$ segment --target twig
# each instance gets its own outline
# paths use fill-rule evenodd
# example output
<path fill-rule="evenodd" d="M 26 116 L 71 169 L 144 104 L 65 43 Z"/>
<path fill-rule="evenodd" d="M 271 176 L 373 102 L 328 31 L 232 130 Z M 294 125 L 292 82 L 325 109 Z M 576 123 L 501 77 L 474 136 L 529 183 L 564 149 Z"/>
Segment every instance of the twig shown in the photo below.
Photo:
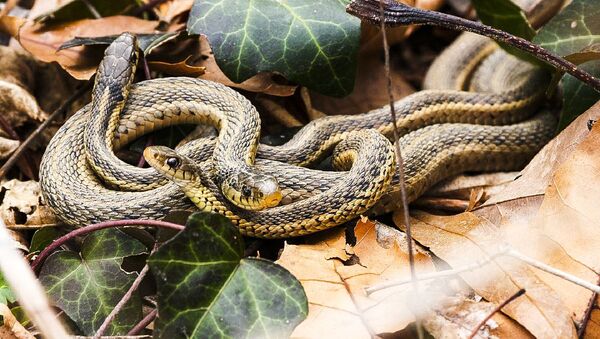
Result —
<path fill-rule="evenodd" d="M 521 289 L 518 291 L 499 305 L 478 324 L 471 333 L 468 338 L 468 339 L 472 339 L 477 333 L 493 315 L 501 311 L 501 309 L 505 307 L 505 306 L 519 297 L 526 293 L 526 289 Z"/>
<path fill-rule="evenodd" d="M 596 301 L 598 294 L 597 292 L 593 292 L 590 298 L 585 312 L 584 317 L 578 327 L 577 334 L 578 334 L 578 338 L 583 339 L 585 336 L 587 325 L 591 317 L 592 312 L 596 303 Z M 600 285 L 600 279 L 598 280 L 597 281 L 597 285 Z"/>
<path fill-rule="evenodd" d="M 146 79 L 147 80 L 148 80 L 152 79 L 149 67 L 146 56 L 144 53 L 142 56 L 142 61 L 144 72 Z"/>
<path fill-rule="evenodd" d="M 102 17 L 95 7 L 87 0 L 81 0 L 95 19 L 99 19 Z"/>
<path fill-rule="evenodd" d="M 597 293 L 600 293 L 600 286 L 594 284 L 563 271 L 557 269 L 527 256 L 513 249 L 507 251 L 506 255 L 513 257 L 522 261 L 534 267 L 543 271 L 551 274 L 575 284 Z"/>
<path fill-rule="evenodd" d="M 128 220 L 108 221 L 90 225 L 76 229 L 57 239 L 56 239 L 41 252 L 31 265 L 33 270 L 36 272 L 40 265 L 53 251 L 72 239 L 76 237 L 85 235 L 95 231 L 110 228 L 129 226 L 141 226 L 160 227 L 180 231 L 184 229 L 185 227 L 181 225 L 164 221 L 154 220 L 148 220 L 132 219 Z"/>
<path fill-rule="evenodd" d="M 398 172 L 402 206 L 403 208 L 404 222 L 406 229 L 410 272 L 414 290 L 416 295 L 418 295 L 418 283 L 415 270 L 411 228 L 409 211 L 407 194 L 406 193 L 404 165 L 399 143 L 399 134 L 397 126 L 397 119 L 395 109 L 390 66 L 389 47 L 387 39 L 385 23 L 384 19 L 385 15 L 383 0 L 379 0 L 380 18 L 383 43 L 385 72 L 387 80 L 387 88 L 389 99 L 390 110 L 393 128 L 393 133 L 396 159 L 397 163 L 397 172 Z M 424 337 L 422 326 L 418 318 L 416 320 L 416 327 L 419 339 Z"/>
<path fill-rule="evenodd" d="M 588 85 L 600 93 L 600 79 L 594 77 L 574 64 L 552 53 L 547 50 L 524 39 L 486 25 L 473 21 L 443 13 L 415 8 L 407 5 L 386 0 L 383 20 L 378 7 L 381 0 L 353 0 L 346 8 L 347 12 L 358 17 L 362 20 L 375 25 L 384 24 L 389 27 L 404 25 L 431 25 L 459 31 L 469 31 L 504 43 L 529 53 L 541 60 L 553 66 L 557 69 L 570 74 Z"/>
<path fill-rule="evenodd" d="M 80 88 L 72 95 L 58 108 L 42 123 L 32 132 L 27 139 L 23 141 L 20 145 L 6 162 L 0 169 L 0 179 L 3 178 L 16 162 L 31 143 L 33 141 L 37 138 L 42 131 L 48 127 L 50 123 L 66 110 L 76 99 L 84 93 L 90 88 L 93 81 L 89 80 L 85 85 Z"/>
<path fill-rule="evenodd" d="M 105 319 L 102 324 L 94 335 L 93 339 L 99 339 L 105 332 L 108 327 L 112 321 L 125 305 L 131 298 L 133 294 L 138 288 L 144 278 L 149 271 L 149 266 L 146 264 L 140 272 L 128 290 L 125 294 Z"/>
<path fill-rule="evenodd" d="M 496 253 L 483 260 L 458 268 L 449 270 L 445 270 L 432 273 L 419 275 L 417 281 L 422 281 L 440 278 L 453 276 L 480 268 L 494 260 L 498 257 L 507 254 L 508 248 Z M 412 278 L 409 280 L 404 280 L 392 281 L 372 286 L 365 288 L 366 295 L 369 295 L 375 292 L 388 288 L 402 285 L 413 282 Z"/>
<path fill-rule="evenodd" d="M 59 321 L 52 309 L 43 288 L 37 279 L 26 261 L 14 245 L 14 241 L 9 234 L 3 221 L 0 218 L 0 270 L 28 316 L 45 338 L 53 339 L 56 338 L 67 338 L 68 336 L 66 331 Z"/>
<path fill-rule="evenodd" d="M 157 313 L 157 309 L 154 309 L 150 312 L 137 324 L 127 333 L 127 336 L 132 336 L 136 335 L 149 325 L 156 317 L 158 312 Z"/>

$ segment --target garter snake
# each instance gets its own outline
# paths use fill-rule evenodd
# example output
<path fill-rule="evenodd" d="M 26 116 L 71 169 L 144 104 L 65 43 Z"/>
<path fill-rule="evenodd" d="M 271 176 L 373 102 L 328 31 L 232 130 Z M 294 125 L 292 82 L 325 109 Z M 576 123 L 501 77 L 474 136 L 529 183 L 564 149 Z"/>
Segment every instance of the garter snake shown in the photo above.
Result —
<path fill-rule="evenodd" d="M 555 120 L 548 114 L 542 114 L 527 122 L 504 126 L 477 126 L 476 123 L 498 125 L 516 122 L 534 113 L 543 96 L 547 77 L 545 73 L 502 52 L 494 52 L 489 41 L 470 35 L 464 35 L 435 62 L 461 73 L 428 73 L 426 84 L 431 88 L 399 100 L 396 104 L 399 114 L 398 124 L 403 134 L 416 130 L 402 138 L 406 148 L 407 183 L 412 200 L 434 183 L 449 175 L 468 170 L 513 170 L 523 165 L 552 135 Z M 276 147 L 259 144 L 257 166 L 265 174 L 277 175 L 283 192 L 290 191 L 292 204 L 263 211 L 243 211 L 222 200 L 220 193 L 214 191 L 215 183 L 199 176 L 206 188 L 196 191 L 206 194 L 203 199 L 220 202 L 214 208 L 235 220 L 245 234 L 264 237 L 283 237 L 310 233 L 350 219 L 372 207 L 376 199 L 366 200 L 368 192 L 377 198 L 383 188 L 374 188 L 366 183 L 377 182 L 384 186 L 383 173 L 387 173 L 376 159 L 384 159 L 376 148 L 357 147 L 352 151 L 354 159 L 363 156 L 373 161 L 360 160 L 359 165 L 376 165 L 379 175 L 363 182 L 363 186 L 355 185 L 358 174 L 317 171 L 296 167 L 289 164 L 309 165 L 319 160 L 340 141 L 360 130 L 375 128 L 388 135 L 391 130 L 388 107 L 356 116 L 332 116 L 310 122 L 289 143 Z M 141 192 L 125 192 L 108 189 L 95 177 L 81 146 L 85 122 L 89 120 L 90 107 L 86 107 L 67 121 L 50 143 L 42 161 L 40 179 L 45 199 L 58 215 L 72 225 L 121 218 L 160 218 L 173 208 L 186 208 L 190 206 L 176 183 Z M 191 88 L 199 85 L 197 79 L 165 78 L 134 84 L 117 127 L 114 145 L 117 149 L 135 138 L 162 126 L 162 105 L 183 100 L 170 94 L 168 87 L 171 82 L 184 83 Z M 189 154 L 194 162 L 205 159 L 206 154 L 186 145 L 176 153 L 162 149 L 158 152 L 148 151 L 149 161 L 160 170 L 127 168 L 138 175 L 156 176 L 177 174 L 165 169 L 161 159 L 177 158 L 173 163 L 187 164 Z M 504 75 L 487 84 L 454 85 L 456 78 L 483 79 L 476 74 L 493 68 L 506 70 L 499 72 Z M 326 207 L 336 199 L 350 199 L 359 208 L 334 212 Z M 314 195 L 308 203 L 292 200 Z M 457 90 L 470 87 L 486 92 L 470 92 Z M 382 195 L 393 197 L 394 188 Z M 464 44 L 477 47 L 468 49 L 458 43 Z M 145 103 L 150 99 L 155 100 L 153 106 Z M 307 217 L 309 210 L 318 212 Z M 438 123 L 454 123 L 426 127 Z M 358 150 L 368 151 L 362 156 Z M 332 189 L 335 194 L 324 194 Z"/>

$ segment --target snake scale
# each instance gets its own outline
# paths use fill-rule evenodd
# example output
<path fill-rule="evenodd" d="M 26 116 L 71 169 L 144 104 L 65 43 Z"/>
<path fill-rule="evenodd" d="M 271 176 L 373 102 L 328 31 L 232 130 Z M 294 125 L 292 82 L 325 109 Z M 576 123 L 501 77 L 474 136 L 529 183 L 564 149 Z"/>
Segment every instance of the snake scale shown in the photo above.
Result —
<path fill-rule="evenodd" d="M 221 213 L 230 218 L 245 235 L 273 238 L 303 235 L 334 226 L 367 212 L 382 213 L 390 210 L 398 196 L 391 143 L 370 128 L 389 136 L 391 132 L 388 107 L 353 116 L 332 116 L 310 122 L 283 146 L 258 145 L 256 162 L 252 171 L 277 178 L 285 205 L 258 211 L 247 211 L 232 205 L 223 195 L 219 185 L 210 174 L 214 172 L 214 140 L 195 140 L 173 151 L 162 147 L 149 148 L 145 152 L 148 162 L 157 169 L 143 169 L 107 162 L 111 166 L 126 169 L 114 171 L 114 177 L 141 176 L 160 180 L 164 176 L 174 181 L 145 191 L 124 191 L 108 188 L 96 175 L 87 158 L 84 137 L 92 108 L 88 105 L 68 120 L 52 139 L 42 160 L 40 178 L 43 194 L 50 207 L 66 222 L 76 225 L 122 218 L 162 218 L 171 210 L 191 207 L 181 189 L 203 209 Z M 545 72 L 504 53 L 488 40 L 469 34 L 463 34 L 432 65 L 425 82 L 426 89 L 395 102 L 400 132 L 404 135 L 400 141 L 405 160 L 406 182 L 410 200 L 414 200 L 429 187 L 442 179 L 464 171 L 513 170 L 522 167 L 552 136 L 556 121 L 550 113 L 542 112 L 523 122 L 515 123 L 533 115 L 541 102 L 548 79 Z M 206 110 L 201 95 L 192 94 L 216 85 L 207 81 L 185 78 L 164 78 L 140 82 L 132 86 L 119 119 L 114 124 L 115 140 L 107 146 L 118 149 L 138 137 L 169 124 L 199 121 L 188 117 L 195 110 Z M 336 146 L 335 159 L 351 168 L 346 172 L 319 171 L 295 166 L 315 164 Z M 201 104 L 181 104 L 186 100 Z M 213 154 L 213 161 L 202 163 Z M 233 94 L 230 100 L 239 100 Z"/>

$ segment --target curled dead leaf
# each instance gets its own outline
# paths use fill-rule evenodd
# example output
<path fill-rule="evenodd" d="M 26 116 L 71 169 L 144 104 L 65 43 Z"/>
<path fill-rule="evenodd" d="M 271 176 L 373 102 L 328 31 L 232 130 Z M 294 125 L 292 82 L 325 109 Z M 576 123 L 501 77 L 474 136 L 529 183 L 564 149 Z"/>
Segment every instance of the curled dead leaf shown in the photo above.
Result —
<path fill-rule="evenodd" d="M 188 56 L 186 59 L 176 63 L 163 62 L 157 61 L 149 61 L 148 64 L 150 68 L 156 71 L 165 73 L 170 75 L 177 76 L 183 76 L 198 77 L 206 72 L 206 67 L 200 66 L 193 66 L 188 64 L 188 60 L 190 60 L 191 56 Z"/>
<path fill-rule="evenodd" d="M 48 206 L 43 203 L 39 183 L 35 181 L 21 181 L 15 179 L 1 183 L 0 190 L 3 198 L 0 202 L 0 216 L 8 228 L 37 228 L 47 226 L 56 225 L 59 221 L 51 211 Z"/>
<path fill-rule="evenodd" d="M 96 37 L 119 34 L 125 31 L 136 33 L 153 33 L 159 22 L 144 20 L 128 16 L 112 16 L 98 19 L 85 19 L 48 27 L 29 21 L 21 26 L 17 35 L 13 35 L 25 49 L 38 59 L 47 62 L 57 62 L 70 74 L 77 79 L 88 79 L 93 75 L 103 53 L 92 53 L 84 47 L 77 47 L 56 52 L 63 43 L 76 37 Z"/>

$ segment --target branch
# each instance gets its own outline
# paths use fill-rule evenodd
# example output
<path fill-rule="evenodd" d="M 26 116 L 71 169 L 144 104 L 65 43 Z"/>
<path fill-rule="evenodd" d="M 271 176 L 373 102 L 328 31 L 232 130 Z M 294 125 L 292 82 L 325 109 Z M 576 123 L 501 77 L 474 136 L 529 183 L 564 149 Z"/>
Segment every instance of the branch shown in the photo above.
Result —
<path fill-rule="evenodd" d="M 518 291 L 499 305 L 491 312 L 477 325 L 469 336 L 468 339 L 472 339 L 477 333 L 493 315 L 501 311 L 501 309 L 505 307 L 508 304 L 524 294 L 525 294 L 526 290 L 525 289 L 521 289 Z"/>
<path fill-rule="evenodd" d="M 404 25 L 431 25 L 459 31 L 468 31 L 494 39 L 529 53 L 559 70 L 570 74 L 600 93 L 600 79 L 596 78 L 579 68 L 574 64 L 527 40 L 483 24 L 443 13 L 416 8 L 389 0 L 383 0 L 385 4 L 385 11 L 384 24 L 389 27 Z M 379 12 L 379 0 L 353 0 L 346 8 L 347 12 L 361 19 L 374 25 L 382 24 Z"/>

